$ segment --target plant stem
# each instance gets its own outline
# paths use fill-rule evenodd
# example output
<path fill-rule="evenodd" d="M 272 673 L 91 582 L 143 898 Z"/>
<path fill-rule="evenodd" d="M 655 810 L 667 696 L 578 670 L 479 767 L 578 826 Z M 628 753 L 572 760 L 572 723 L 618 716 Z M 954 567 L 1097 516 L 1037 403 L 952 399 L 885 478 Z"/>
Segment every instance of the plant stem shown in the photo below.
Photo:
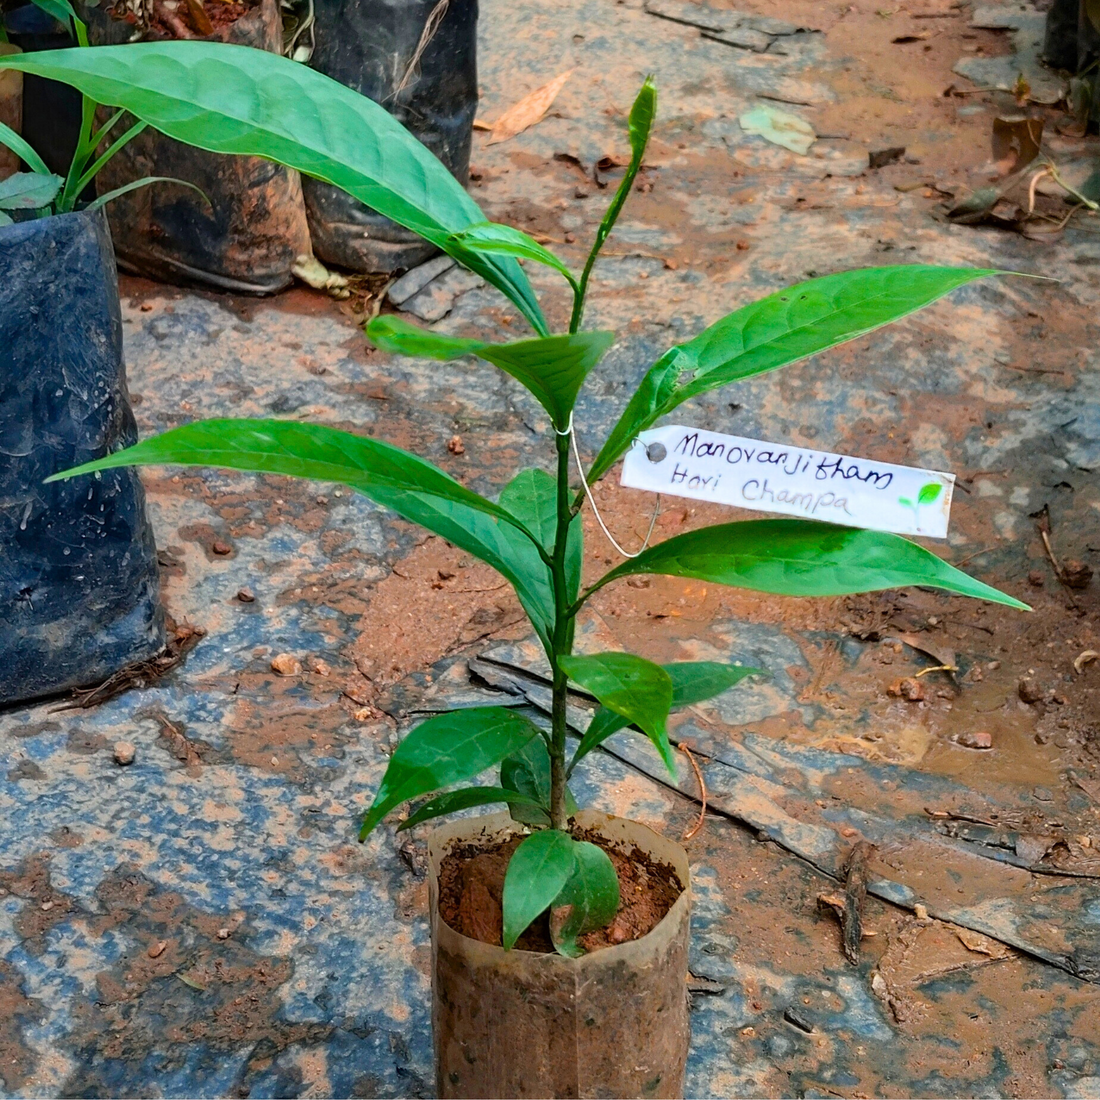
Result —
<path fill-rule="evenodd" d="M 558 665 L 557 658 L 568 655 L 572 648 L 572 621 L 567 579 L 566 560 L 568 534 L 572 516 L 569 495 L 569 456 L 570 434 L 556 434 L 557 458 L 557 520 L 553 558 L 551 565 L 555 598 L 555 617 L 552 660 L 553 686 L 551 741 L 549 747 L 551 770 L 551 827 L 564 830 L 567 826 L 566 798 L 567 676 Z"/>

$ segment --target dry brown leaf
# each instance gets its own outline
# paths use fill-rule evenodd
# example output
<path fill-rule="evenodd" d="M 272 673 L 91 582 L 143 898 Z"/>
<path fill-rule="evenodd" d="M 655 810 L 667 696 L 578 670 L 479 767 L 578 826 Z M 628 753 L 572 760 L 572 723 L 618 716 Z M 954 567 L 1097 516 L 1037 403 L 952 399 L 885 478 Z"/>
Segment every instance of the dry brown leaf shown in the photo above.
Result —
<path fill-rule="evenodd" d="M 570 69 L 564 72 L 547 84 L 521 99 L 499 117 L 493 125 L 492 132 L 487 144 L 499 143 L 515 136 L 541 120 L 574 70 Z"/>

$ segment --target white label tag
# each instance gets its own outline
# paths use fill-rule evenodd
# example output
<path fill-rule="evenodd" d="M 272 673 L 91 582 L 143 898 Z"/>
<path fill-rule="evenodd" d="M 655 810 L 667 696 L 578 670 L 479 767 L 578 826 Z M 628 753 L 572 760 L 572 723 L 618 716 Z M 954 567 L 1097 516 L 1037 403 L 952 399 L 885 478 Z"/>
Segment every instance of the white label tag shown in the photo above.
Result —
<path fill-rule="evenodd" d="M 933 538 L 946 538 L 955 475 L 721 434 L 694 428 L 670 425 L 642 432 L 624 459 L 621 482 L 624 486 L 755 510 L 822 520 L 838 524 Z"/>

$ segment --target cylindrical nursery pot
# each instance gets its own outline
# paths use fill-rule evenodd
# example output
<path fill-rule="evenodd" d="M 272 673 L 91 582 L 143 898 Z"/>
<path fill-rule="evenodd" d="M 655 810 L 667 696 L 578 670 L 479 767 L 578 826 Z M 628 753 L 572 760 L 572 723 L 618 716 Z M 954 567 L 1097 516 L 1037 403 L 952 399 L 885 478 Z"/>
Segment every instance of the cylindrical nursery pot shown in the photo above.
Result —
<path fill-rule="evenodd" d="M 383 105 L 445 164 L 463 185 L 467 183 L 473 123 L 478 101 L 476 57 L 477 0 L 449 0 L 429 37 L 424 33 L 430 17 L 440 8 L 439 0 L 314 0 L 316 47 L 310 65 Z M 413 267 L 431 255 L 435 248 L 331 185 L 306 178 L 303 188 L 315 254 L 324 262 L 363 272 L 386 272 Z M 415 61 L 424 37 L 429 38 Z"/>
<path fill-rule="evenodd" d="M 140 479 L 131 467 L 46 485 L 46 477 L 137 442 L 136 427 L 128 396 L 122 353 L 122 330 L 116 271 L 106 219 L 101 211 L 49 217 L 0 227 L 0 548 L 0 704 L 21 701 L 104 680 L 121 667 L 156 654 L 164 645 L 163 612 L 159 603 L 156 552 Z"/>
<path fill-rule="evenodd" d="M 429 841 L 433 998 L 432 1016 L 438 1093 L 441 1098 L 495 1097 L 681 1097 L 690 1033 L 687 989 L 690 900 L 688 859 L 683 848 L 638 823 L 585 810 L 576 821 L 629 850 L 636 846 L 655 861 L 673 866 L 685 890 L 657 926 L 642 938 L 572 959 L 553 954 L 504 949 L 466 937 L 450 927 L 439 915 L 439 872 L 444 858 L 455 845 L 489 843 L 519 830 L 506 812 L 452 823 L 435 830 Z"/>
<path fill-rule="evenodd" d="M 221 155 L 190 147 L 149 128 L 123 148 L 101 171 L 95 180 L 100 195 L 145 176 L 166 176 L 196 184 L 209 199 L 209 204 L 196 191 L 173 184 L 154 184 L 134 190 L 110 202 L 107 209 L 119 264 L 123 269 L 170 283 L 211 286 L 225 291 L 267 295 L 291 285 L 296 257 L 312 253 L 298 173 L 258 157 Z M 282 25 L 277 0 L 265 0 L 203 41 L 224 41 L 281 53 Z M 134 29 L 127 23 L 110 19 L 101 8 L 89 7 L 90 35 L 95 45 L 128 41 Z"/>

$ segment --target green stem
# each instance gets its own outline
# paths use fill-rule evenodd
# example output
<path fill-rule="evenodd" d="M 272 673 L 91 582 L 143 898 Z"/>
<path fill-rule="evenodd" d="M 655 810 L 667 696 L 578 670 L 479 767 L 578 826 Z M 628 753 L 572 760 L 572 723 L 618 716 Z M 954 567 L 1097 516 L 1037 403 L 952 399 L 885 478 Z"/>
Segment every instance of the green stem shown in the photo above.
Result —
<path fill-rule="evenodd" d="M 551 565 L 555 598 L 555 619 L 551 660 L 553 679 L 550 746 L 551 778 L 550 807 L 552 828 L 565 829 L 568 822 L 566 806 L 567 676 L 558 664 L 558 658 L 571 653 L 573 638 L 573 622 L 568 599 L 566 560 L 569 527 L 572 519 L 569 495 L 569 434 L 557 434 L 557 521 L 554 550 Z"/>

